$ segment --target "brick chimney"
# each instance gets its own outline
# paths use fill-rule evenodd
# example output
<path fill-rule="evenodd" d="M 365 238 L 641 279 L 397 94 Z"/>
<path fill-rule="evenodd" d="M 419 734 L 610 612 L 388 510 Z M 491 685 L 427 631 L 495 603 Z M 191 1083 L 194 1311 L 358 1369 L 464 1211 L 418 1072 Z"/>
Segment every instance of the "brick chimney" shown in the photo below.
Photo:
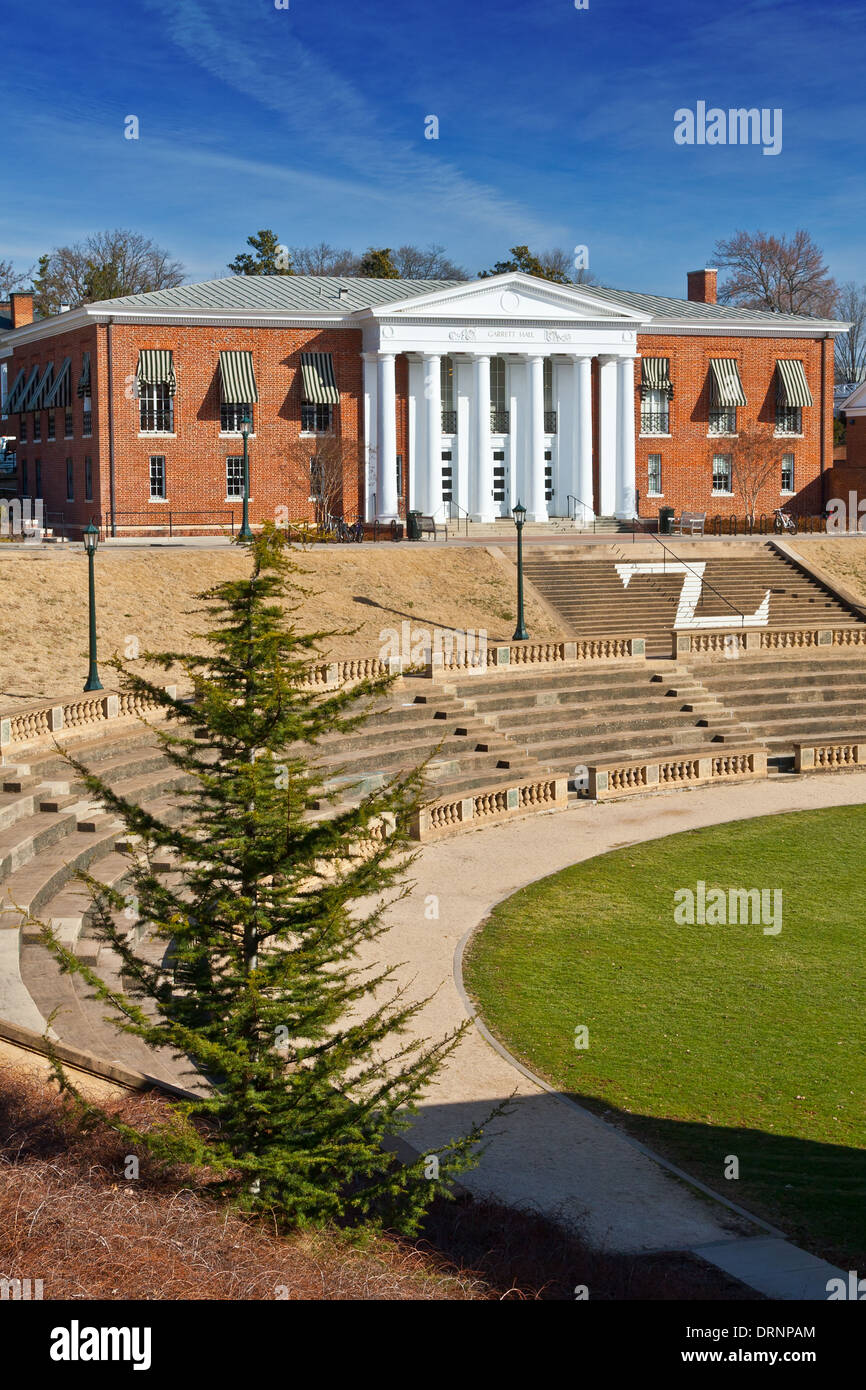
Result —
<path fill-rule="evenodd" d="M 10 294 L 11 313 L 13 329 L 33 323 L 33 292 L 15 292 Z"/>
<path fill-rule="evenodd" d="M 717 271 L 714 267 L 705 269 L 688 272 L 687 281 L 688 286 L 687 293 L 688 300 L 708 304 L 717 304 Z"/>

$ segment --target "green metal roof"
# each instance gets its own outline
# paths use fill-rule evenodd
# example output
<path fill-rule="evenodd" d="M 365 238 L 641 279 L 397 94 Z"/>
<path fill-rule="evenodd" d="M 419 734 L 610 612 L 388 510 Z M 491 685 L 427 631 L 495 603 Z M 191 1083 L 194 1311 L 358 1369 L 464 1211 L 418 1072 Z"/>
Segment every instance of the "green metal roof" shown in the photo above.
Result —
<path fill-rule="evenodd" d="M 587 294 L 615 301 L 627 307 L 650 314 L 654 320 L 666 322 L 713 321 L 747 324 L 753 323 L 757 327 L 771 327 L 790 326 L 816 329 L 826 325 L 828 329 L 840 327 L 840 321 L 819 319 L 801 315 L 790 315 L 720 304 L 706 304 L 701 302 L 657 296 L 592 285 L 586 285 Z"/>
<path fill-rule="evenodd" d="M 182 285 L 174 288 L 102 301 L 88 307 L 101 310 L 126 309 L 192 311 L 217 313 L 227 310 L 256 312 L 347 314 L 358 310 L 450 288 L 463 282 L 453 281 L 375 279 L 363 277 L 297 276 L 231 276 L 221 279 Z"/>

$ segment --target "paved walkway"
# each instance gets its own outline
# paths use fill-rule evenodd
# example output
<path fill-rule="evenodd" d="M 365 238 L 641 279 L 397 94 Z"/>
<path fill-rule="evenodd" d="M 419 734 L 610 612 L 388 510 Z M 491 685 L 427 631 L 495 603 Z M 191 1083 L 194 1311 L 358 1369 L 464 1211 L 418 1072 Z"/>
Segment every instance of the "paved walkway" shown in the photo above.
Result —
<path fill-rule="evenodd" d="M 463 1040 L 428 1097 L 409 1138 L 422 1151 L 465 1129 L 470 1120 L 486 1116 L 492 1104 L 514 1094 L 513 1111 L 495 1123 L 496 1134 L 476 1171 L 464 1179 L 468 1188 L 578 1223 L 593 1244 L 623 1252 L 681 1249 L 697 1250 L 722 1267 L 746 1270 L 749 1282 L 773 1298 L 822 1297 L 833 1267 L 795 1249 L 766 1224 L 749 1221 L 732 1206 L 688 1183 L 634 1141 L 550 1088 L 519 1066 L 476 1024 Z M 743 787 L 717 787 L 667 793 L 631 801 L 582 804 L 568 810 L 467 833 L 424 847 L 414 867 L 415 892 L 388 911 L 389 931 L 372 949 L 371 958 L 403 961 L 399 976 L 415 998 L 435 994 L 416 1021 L 419 1034 L 435 1039 L 463 1022 L 470 1010 L 459 975 L 464 942 L 497 902 L 537 879 L 609 850 L 682 831 L 772 813 L 866 802 L 866 773 L 842 773 L 798 779 L 788 777 Z M 439 920 L 428 919 L 433 894 L 438 901 Z"/>

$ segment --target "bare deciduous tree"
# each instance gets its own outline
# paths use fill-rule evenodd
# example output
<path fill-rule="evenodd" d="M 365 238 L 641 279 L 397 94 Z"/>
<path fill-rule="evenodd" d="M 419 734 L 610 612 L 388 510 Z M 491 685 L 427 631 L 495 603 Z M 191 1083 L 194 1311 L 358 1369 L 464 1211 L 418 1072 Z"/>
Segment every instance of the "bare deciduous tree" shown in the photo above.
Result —
<path fill-rule="evenodd" d="M 780 467 L 777 443 L 774 439 L 772 430 L 758 426 L 742 426 L 736 438 L 717 438 L 710 447 L 710 462 L 716 454 L 727 454 L 731 456 L 732 490 L 742 496 L 746 517 L 754 522 L 761 490 L 773 479 Z"/>
<path fill-rule="evenodd" d="M 349 249 L 338 249 L 323 241 L 312 247 L 289 247 L 291 260 L 296 274 L 315 276 L 355 276 L 358 272 L 358 256 Z"/>
<path fill-rule="evenodd" d="M 742 307 L 831 319 L 835 313 L 838 288 L 823 260 L 823 253 L 804 229 L 799 229 L 789 238 L 754 232 L 738 231 L 731 238 L 717 242 L 714 254 L 717 267 L 728 271 L 728 277 L 719 290 L 719 301 Z"/>
<path fill-rule="evenodd" d="M 363 445 L 357 441 L 342 439 L 338 433 L 299 438 L 289 449 L 287 462 L 282 467 L 292 491 L 309 497 L 317 523 L 325 525 L 330 517 L 344 516 L 349 520 L 354 520 L 358 502 L 357 491 Z"/>
<path fill-rule="evenodd" d="M 859 381 L 866 373 L 866 285 L 858 285 L 850 280 L 840 287 L 837 308 L 838 317 L 851 324 L 849 332 L 838 337 L 835 343 L 836 378 L 841 383 Z"/>
<path fill-rule="evenodd" d="M 431 244 L 427 249 L 408 244 L 400 247 L 393 253 L 393 261 L 402 279 L 463 280 L 468 279 L 466 270 L 452 262 L 445 253 L 445 248 L 438 244 Z"/>
<path fill-rule="evenodd" d="M 149 292 L 183 284 L 186 273 L 181 263 L 171 258 L 169 253 L 142 234 L 123 229 L 116 229 L 95 233 L 79 243 L 57 248 L 40 258 L 34 281 L 37 309 L 44 316 L 58 313 L 62 303 L 74 307 L 101 299 Z"/>
<path fill-rule="evenodd" d="M 17 271 L 12 261 L 0 258 L 0 298 L 5 299 L 13 292 L 25 289 L 30 283 L 33 273 L 33 267 L 25 271 Z"/>

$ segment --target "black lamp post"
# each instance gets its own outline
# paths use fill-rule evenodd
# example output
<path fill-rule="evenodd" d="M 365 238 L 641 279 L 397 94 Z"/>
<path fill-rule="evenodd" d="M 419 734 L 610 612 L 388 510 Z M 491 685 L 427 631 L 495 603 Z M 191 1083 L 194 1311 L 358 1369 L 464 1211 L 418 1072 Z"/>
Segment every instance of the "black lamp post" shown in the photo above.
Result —
<path fill-rule="evenodd" d="M 98 529 L 92 520 L 84 530 L 83 535 L 84 547 L 88 557 L 89 575 L 89 674 L 84 688 L 85 692 L 104 689 L 99 678 L 97 663 L 97 644 L 95 610 L 94 560 L 98 542 Z"/>
<path fill-rule="evenodd" d="M 512 641 L 524 641 L 528 639 L 524 618 L 523 548 L 522 533 L 526 515 L 526 509 L 519 501 L 513 509 L 513 515 L 517 531 L 517 626 Z"/>
<path fill-rule="evenodd" d="M 251 414 L 248 408 L 244 407 L 241 425 L 243 441 L 243 505 L 242 524 L 237 538 L 242 541 L 248 541 L 253 539 L 253 534 L 249 522 L 249 463 L 248 442 L 252 421 Z"/>

